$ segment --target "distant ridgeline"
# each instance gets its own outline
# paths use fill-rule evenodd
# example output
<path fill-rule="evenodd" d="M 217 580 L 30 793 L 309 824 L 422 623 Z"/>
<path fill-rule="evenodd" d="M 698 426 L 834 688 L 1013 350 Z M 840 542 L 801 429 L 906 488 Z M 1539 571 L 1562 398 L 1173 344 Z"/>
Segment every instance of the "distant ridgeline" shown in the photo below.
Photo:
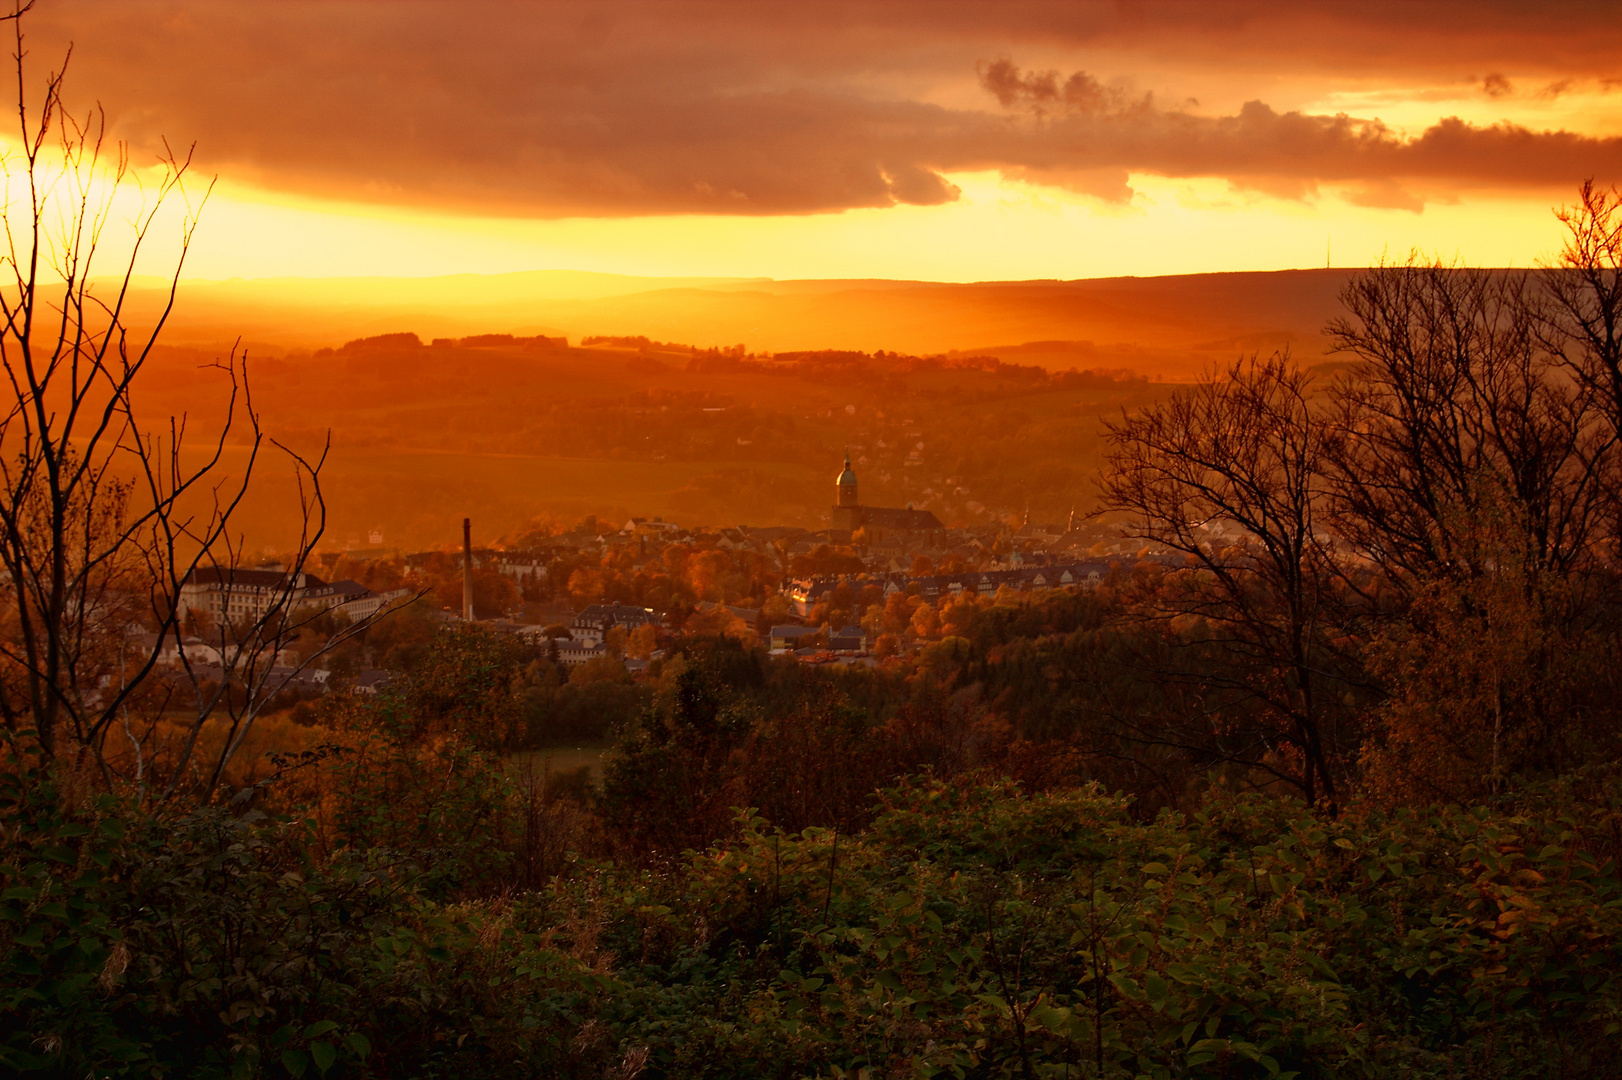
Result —
<path fill-rule="evenodd" d="M 702 347 L 653 340 L 645 336 L 595 335 L 581 338 L 580 347 L 634 350 L 640 353 L 688 357 L 684 369 L 695 374 L 729 374 L 754 373 L 816 378 L 836 386 L 871 381 L 888 376 L 940 372 L 981 372 L 1047 389 L 1094 389 L 1122 382 L 1148 382 L 1147 377 L 1125 369 L 1051 371 L 1041 366 L 1010 363 L 989 355 L 910 355 L 880 350 L 870 353 L 847 350 L 819 350 L 753 354 L 743 345 Z M 415 332 L 395 332 L 353 339 L 337 348 L 322 348 L 312 355 L 320 357 L 388 350 L 427 348 L 512 348 L 547 350 L 569 348 L 568 338 L 490 333 L 457 338 L 433 338 L 426 346 Z"/>
<path fill-rule="evenodd" d="M 1055 389 L 1094 389 L 1125 381 L 1148 383 L 1147 377 L 1126 369 L 1051 371 L 1040 366 L 1008 363 L 994 356 L 905 355 L 880 349 L 872 353 L 844 350 L 793 351 L 758 355 L 745 353 L 743 345 L 707 349 L 650 343 L 650 350 L 691 351 L 686 367 L 689 372 L 711 374 L 759 373 L 817 378 L 834 386 L 879 380 L 887 376 L 958 371 L 981 371 L 1000 378 Z M 587 338 L 583 345 L 599 340 Z"/>
<path fill-rule="evenodd" d="M 401 332 L 376 335 L 350 340 L 337 349 L 325 348 L 313 353 L 316 358 L 329 357 L 342 353 L 349 354 L 384 350 L 420 348 L 478 348 L 499 347 L 549 350 L 567 348 L 569 343 L 565 337 L 550 338 L 543 335 L 524 337 L 507 334 L 480 334 L 457 339 L 447 338 L 434 338 L 426 347 L 415 332 Z"/>

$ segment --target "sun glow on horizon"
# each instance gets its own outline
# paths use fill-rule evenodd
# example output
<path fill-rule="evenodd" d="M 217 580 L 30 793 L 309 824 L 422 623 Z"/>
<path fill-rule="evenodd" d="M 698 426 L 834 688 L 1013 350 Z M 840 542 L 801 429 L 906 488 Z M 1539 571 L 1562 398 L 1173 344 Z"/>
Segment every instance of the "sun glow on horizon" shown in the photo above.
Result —
<path fill-rule="evenodd" d="M 969 281 L 1135 276 L 1366 265 L 1413 248 L 1478 265 L 1528 265 L 1559 245 L 1558 225 L 1552 213 L 1572 192 L 1486 193 L 1451 203 L 1430 202 L 1420 211 L 1353 205 L 1344 191 L 1327 189 L 1297 201 L 1236 189 L 1226 181 L 1133 176 L 1134 199 L 1121 206 L 988 173 L 951 174 L 962 193 L 955 203 L 809 215 L 596 217 L 547 220 L 477 216 L 287 197 L 222 181 L 207 206 L 183 275 L 188 279 L 376 277 L 421 277 L 558 269 L 659 277 L 875 278 Z"/>

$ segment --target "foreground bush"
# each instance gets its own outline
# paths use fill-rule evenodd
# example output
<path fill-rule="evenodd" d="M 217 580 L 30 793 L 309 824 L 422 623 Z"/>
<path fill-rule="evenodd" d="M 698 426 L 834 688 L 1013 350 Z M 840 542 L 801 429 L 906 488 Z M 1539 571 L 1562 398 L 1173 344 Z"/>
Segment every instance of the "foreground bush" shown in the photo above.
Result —
<path fill-rule="evenodd" d="M 1323 822 L 1298 807 L 1252 799 L 1216 800 L 1195 816 L 1132 824 L 1122 802 L 1085 789 L 1028 798 L 999 783 L 965 789 L 926 782 L 891 793 L 868 834 L 852 839 L 817 830 L 786 837 L 747 817 L 737 841 L 695 856 L 667 893 L 651 885 L 628 904 L 610 947 L 641 962 L 642 1017 L 626 1026 L 629 1041 L 650 1046 L 663 1075 L 1159 1076 L 1613 1076 L 1622 899 L 1613 854 L 1618 818 L 1612 806 L 1558 819 L 1453 809 Z M 657 1012 L 679 986 L 678 1010 Z M 709 988 L 701 1004 L 690 999 L 698 982 Z"/>
<path fill-rule="evenodd" d="M 1028 796 L 1006 781 L 917 781 L 885 793 L 868 829 L 854 836 L 813 828 L 789 835 L 744 812 L 733 837 L 661 870 L 578 865 L 540 890 L 470 893 L 405 848 L 341 848 L 319 857 L 304 825 L 207 809 L 176 822 L 146 821 L 107 801 L 66 811 L 50 784 L 18 767 L 0 792 L 4 829 L 0 1069 L 58 1075 L 1251 1077 L 1616 1076 L 1622 904 L 1614 851 L 1622 828 L 1614 783 L 1513 808 L 1354 813 L 1328 822 L 1297 805 L 1254 798 L 1212 798 L 1195 814 L 1134 822 L 1123 799 L 1085 788 Z"/>
<path fill-rule="evenodd" d="M 454 902 L 465 881 L 488 893 L 490 878 L 512 874 L 526 850 L 499 848 L 500 826 L 533 807 L 502 802 L 512 787 L 489 775 L 475 789 L 493 797 L 473 815 L 486 824 L 488 873 L 471 871 L 464 823 L 446 810 L 470 811 L 466 782 L 416 808 L 428 818 L 387 835 L 393 843 L 329 848 L 332 830 L 315 822 L 207 807 L 173 820 L 154 820 L 107 796 L 74 806 L 49 778 L 15 755 L 0 785 L 0 1072 L 72 1076 L 556 1075 L 600 1050 L 575 1038 L 598 1008 L 590 970 L 523 927 L 506 901 Z M 425 846 L 410 826 L 442 826 L 439 846 Z M 364 835 L 375 819 L 351 821 Z"/>

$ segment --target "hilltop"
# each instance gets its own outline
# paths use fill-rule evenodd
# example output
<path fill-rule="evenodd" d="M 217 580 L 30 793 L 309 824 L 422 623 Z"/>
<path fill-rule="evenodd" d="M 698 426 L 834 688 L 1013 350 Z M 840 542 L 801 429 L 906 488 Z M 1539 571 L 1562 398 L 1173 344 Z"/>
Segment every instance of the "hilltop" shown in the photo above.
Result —
<path fill-rule="evenodd" d="M 1322 356 L 1321 325 L 1336 312 L 1338 293 L 1353 270 L 1315 270 L 1049 281 L 953 283 L 879 280 L 776 280 L 733 278 L 655 278 L 559 271 L 421 278 L 280 279 L 183 282 L 180 303 L 165 339 L 176 344 L 216 345 L 240 338 L 278 349 L 319 348 L 362 336 L 412 329 L 425 339 L 493 332 L 550 336 L 635 335 L 708 347 L 742 344 L 752 353 L 826 349 L 991 355 L 1052 368 L 1126 368 L 1153 377 L 1183 381 L 1241 351 L 1289 347 L 1305 358 Z M 149 304 L 157 294 L 149 289 L 140 299 Z"/>

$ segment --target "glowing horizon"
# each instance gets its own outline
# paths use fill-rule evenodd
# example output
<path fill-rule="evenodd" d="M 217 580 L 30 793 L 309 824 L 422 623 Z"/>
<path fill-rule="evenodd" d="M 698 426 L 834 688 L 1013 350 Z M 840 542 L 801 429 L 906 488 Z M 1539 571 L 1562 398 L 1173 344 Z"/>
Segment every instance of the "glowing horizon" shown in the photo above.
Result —
<path fill-rule="evenodd" d="M 278 196 L 222 183 L 207 206 L 183 278 L 197 280 L 280 278 L 424 277 L 562 270 L 654 277 L 877 278 L 951 282 L 1137 276 L 1366 266 L 1413 249 L 1479 266 L 1527 266 L 1559 249 L 1561 229 L 1552 212 L 1576 192 L 1508 193 L 1411 212 L 1354 206 L 1332 193 L 1305 203 L 1234 191 L 1223 180 L 1134 177 L 1135 203 L 1118 210 L 1057 190 L 983 174 L 947 174 L 963 193 L 951 204 L 756 218 L 697 215 L 537 220 L 476 217 Z"/>

